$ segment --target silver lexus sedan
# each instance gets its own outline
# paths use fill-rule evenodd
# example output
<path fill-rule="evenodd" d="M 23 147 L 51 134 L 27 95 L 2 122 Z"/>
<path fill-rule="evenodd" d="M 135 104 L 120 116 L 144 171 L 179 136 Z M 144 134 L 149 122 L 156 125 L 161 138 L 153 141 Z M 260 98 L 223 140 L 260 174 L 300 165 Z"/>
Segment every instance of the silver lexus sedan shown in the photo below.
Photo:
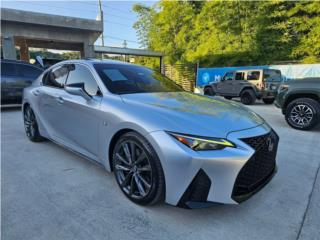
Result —
<path fill-rule="evenodd" d="M 29 87 L 24 90 L 22 110 L 26 134 L 30 140 L 36 142 L 48 139 L 100 164 L 108 171 L 113 171 L 117 182 L 121 190 L 131 201 L 143 205 L 158 203 L 162 201 L 185 208 L 198 208 L 214 203 L 237 204 L 247 199 L 266 185 L 276 172 L 276 157 L 279 137 L 264 120 L 256 114 L 240 104 L 217 97 L 208 97 L 185 92 L 173 82 L 159 73 L 143 67 L 115 61 L 85 60 L 59 62 L 47 70 Z"/>

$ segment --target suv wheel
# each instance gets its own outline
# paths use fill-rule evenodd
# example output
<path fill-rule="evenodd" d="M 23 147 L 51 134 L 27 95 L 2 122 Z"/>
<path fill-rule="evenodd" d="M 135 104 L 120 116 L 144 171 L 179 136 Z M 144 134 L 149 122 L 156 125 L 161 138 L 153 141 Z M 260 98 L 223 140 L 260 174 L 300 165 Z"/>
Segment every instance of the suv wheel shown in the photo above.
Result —
<path fill-rule="evenodd" d="M 157 203 L 164 200 L 165 184 L 164 176 L 160 161 L 152 146 L 151 146 L 146 139 L 137 133 L 133 132 L 129 132 L 120 137 L 120 138 L 117 142 L 113 151 L 113 167 L 116 180 L 123 193 L 132 201 L 138 204 L 145 205 L 149 205 Z"/>
<path fill-rule="evenodd" d="M 320 103 L 313 99 L 307 98 L 300 98 L 293 101 L 287 106 L 286 111 L 285 117 L 288 124 L 292 127 L 296 129 L 304 130 L 308 130 L 312 128 L 319 122 L 320 118 Z"/>
<path fill-rule="evenodd" d="M 216 95 L 215 94 L 214 90 L 210 87 L 208 87 L 204 89 L 204 95 L 212 96 Z"/>
<path fill-rule="evenodd" d="M 254 103 L 256 99 L 256 96 L 253 90 L 250 89 L 242 91 L 241 96 L 240 94 L 241 100 L 241 102 L 246 105 L 250 105 Z"/>
<path fill-rule="evenodd" d="M 271 104 L 276 100 L 273 98 L 266 98 L 262 99 L 265 104 Z"/>

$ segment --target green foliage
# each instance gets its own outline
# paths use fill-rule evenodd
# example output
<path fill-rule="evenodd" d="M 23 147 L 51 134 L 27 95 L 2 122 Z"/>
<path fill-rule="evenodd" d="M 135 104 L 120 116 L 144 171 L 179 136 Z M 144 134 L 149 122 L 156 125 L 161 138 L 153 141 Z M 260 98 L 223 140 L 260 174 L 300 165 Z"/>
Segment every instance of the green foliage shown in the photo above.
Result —
<path fill-rule="evenodd" d="M 45 51 L 34 50 L 30 50 L 29 54 L 31 59 L 35 59 L 37 57 L 35 56 L 40 56 L 43 58 L 66 60 L 76 59 L 80 59 L 80 52 L 75 52 L 69 51 L 71 52 L 56 53 L 44 50 Z"/>
<path fill-rule="evenodd" d="M 139 19 L 134 25 L 140 38 L 141 45 L 150 49 L 163 52 L 166 56 L 166 61 L 170 63 L 195 63 L 199 61 L 201 66 L 226 66 L 239 65 L 270 64 L 277 61 L 287 61 L 298 60 L 308 63 L 320 62 L 320 2 L 306 1 L 295 2 L 291 1 L 206 1 L 202 2 L 190 1 L 162 1 L 149 8 L 139 4 L 134 6 L 134 10 L 138 15 Z"/>

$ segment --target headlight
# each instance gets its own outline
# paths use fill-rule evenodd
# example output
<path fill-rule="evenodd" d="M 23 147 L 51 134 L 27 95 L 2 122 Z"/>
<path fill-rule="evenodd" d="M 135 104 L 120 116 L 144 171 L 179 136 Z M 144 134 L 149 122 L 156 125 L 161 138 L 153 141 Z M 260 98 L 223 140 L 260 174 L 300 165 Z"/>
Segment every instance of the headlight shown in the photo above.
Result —
<path fill-rule="evenodd" d="M 167 132 L 177 140 L 187 146 L 196 151 L 207 150 L 217 150 L 222 149 L 226 147 L 235 147 L 235 145 L 231 142 L 225 139 L 217 138 L 197 137 L 197 136 L 181 134 L 177 133 Z"/>
<path fill-rule="evenodd" d="M 279 88 L 279 92 L 280 92 L 288 90 L 289 86 L 288 84 L 281 84 Z"/>

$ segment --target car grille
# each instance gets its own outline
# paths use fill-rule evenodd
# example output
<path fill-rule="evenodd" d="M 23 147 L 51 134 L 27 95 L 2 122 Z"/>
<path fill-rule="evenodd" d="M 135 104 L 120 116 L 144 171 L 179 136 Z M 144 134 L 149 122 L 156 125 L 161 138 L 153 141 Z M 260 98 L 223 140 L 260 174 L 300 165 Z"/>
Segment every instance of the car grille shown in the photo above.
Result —
<path fill-rule="evenodd" d="M 248 198 L 266 184 L 273 174 L 275 170 L 276 166 L 276 157 L 277 149 L 279 138 L 276 133 L 272 130 L 267 134 L 260 136 L 248 138 L 240 139 L 244 142 L 253 148 L 255 151 L 254 155 L 250 158 L 240 171 L 236 179 L 232 195 L 232 197 L 235 201 L 240 202 Z"/>

